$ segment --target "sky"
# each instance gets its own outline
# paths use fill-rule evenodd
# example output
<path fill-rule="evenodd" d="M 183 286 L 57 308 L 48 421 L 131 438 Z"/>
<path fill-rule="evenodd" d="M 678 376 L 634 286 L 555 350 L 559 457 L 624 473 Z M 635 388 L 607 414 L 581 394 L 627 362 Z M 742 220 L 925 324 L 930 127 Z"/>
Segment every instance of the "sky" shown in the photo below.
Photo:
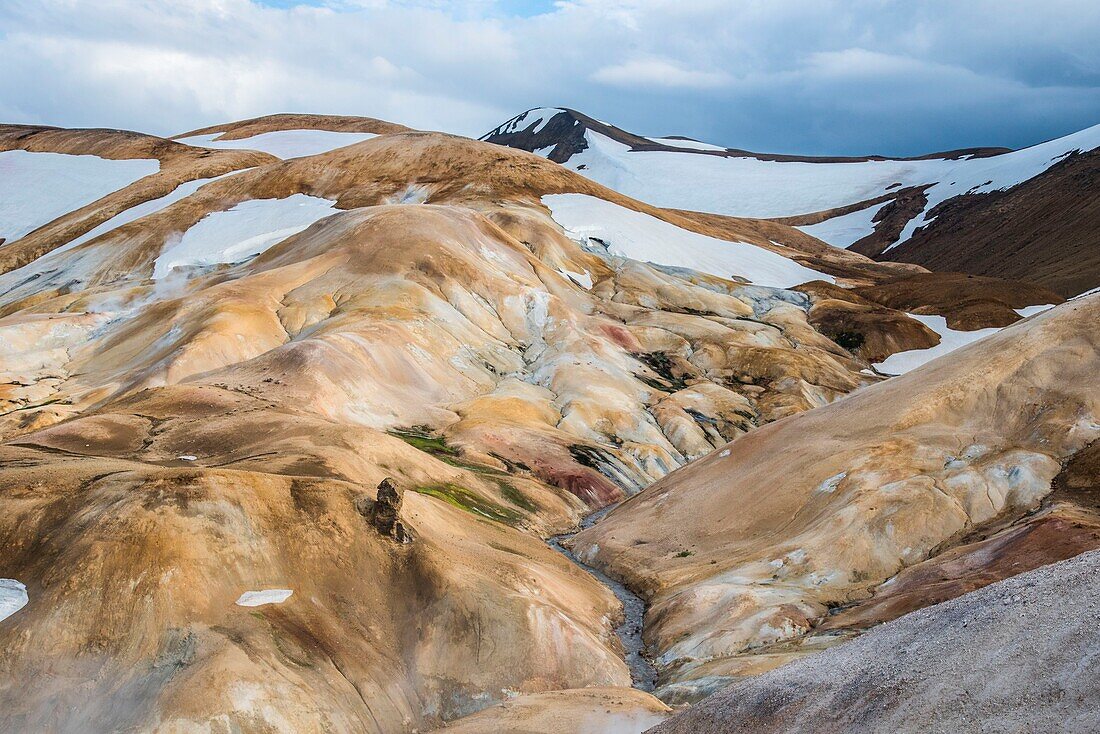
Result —
<path fill-rule="evenodd" d="M 1095 0 L 843 0 L 468 0 L 0 0 L 0 122 L 129 128 L 166 136 L 225 121 L 278 112 L 310 112 L 362 115 L 476 137 L 527 108 L 566 105 L 641 135 L 680 135 L 759 152 L 910 155 L 978 145 L 1021 147 L 1100 123 L 1100 3 Z"/>

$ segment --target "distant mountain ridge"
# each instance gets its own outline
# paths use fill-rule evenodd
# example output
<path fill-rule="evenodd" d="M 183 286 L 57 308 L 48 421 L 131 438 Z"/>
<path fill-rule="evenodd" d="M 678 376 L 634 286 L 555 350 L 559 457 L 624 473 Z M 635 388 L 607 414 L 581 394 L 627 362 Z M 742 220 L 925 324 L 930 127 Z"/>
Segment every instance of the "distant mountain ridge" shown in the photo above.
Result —
<path fill-rule="evenodd" d="M 1069 296 L 1100 286 L 1100 212 L 1095 152 L 1100 148 L 1100 125 L 1020 150 L 990 147 L 964 149 L 909 157 L 864 156 L 810 157 L 756 152 L 718 146 L 679 137 L 647 138 L 567 108 L 536 108 L 520 114 L 483 136 L 481 140 L 541 154 L 605 185 L 653 205 L 732 216 L 775 219 L 840 248 L 850 249 L 881 261 L 907 262 L 934 269 L 1029 280 Z"/>

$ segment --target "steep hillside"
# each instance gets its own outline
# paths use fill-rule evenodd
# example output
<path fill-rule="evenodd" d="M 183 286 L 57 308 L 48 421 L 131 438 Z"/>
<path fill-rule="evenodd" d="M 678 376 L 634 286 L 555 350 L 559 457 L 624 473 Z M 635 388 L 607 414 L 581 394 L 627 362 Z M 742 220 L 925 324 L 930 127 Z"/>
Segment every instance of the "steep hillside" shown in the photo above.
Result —
<path fill-rule="evenodd" d="M 934 270 L 950 270 L 1039 282 L 1067 297 L 1100 286 L 1100 160 L 1100 149 L 1085 153 L 1070 155 L 1037 176 L 1007 189 L 949 199 L 928 212 L 932 222 L 916 231 L 909 240 L 886 253 L 890 259 L 916 263 Z"/>
<path fill-rule="evenodd" d="M 1099 643 L 1094 619 L 1100 614 L 1098 570 L 1100 553 L 1092 552 L 1014 578 L 878 628 L 857 641 L 731 686 L 701 705 L 651 730 L 652 734 L 713 734 L 790 732 L 913 731 L 977 731 L 988 732 L 1051 731 L 1084 734 L 1100 728 L 1100 711 L 1094 704 L 1100 694 L 1096 676 L 1082 675 L 1081 664 L 1094 657 Z"/>
<path fill-rule="evenodd" d="M 834 612 L 891 593 L 891 583 L 908 590 L 904 604 L 913 609 L 1016 572 L 1003 558 L 1060 560 L 1100 543 L 1093 499 L 1086 495 L 1048 499 L 1065 462 L 1100 437 L 1098 297 L 1092 296 L 1049 310 L 900 377 L 862 390 L 827 406 L 768 425 L 650 486 L 574 539 L 577 556 L 626 582 L 649 600 L 646 633 L 662 670 L 663 696 L 669 700 L 695 697 L 739 676 L 766 669 L 845 638 L 836 631 L 886 612 L 890 605 L 878 605 L 876 613 L 842 612 L 848 623 L 822 624 Z M 947 574 L 954 584 L 902 583 L 908 570 L 925 563 L 924 581 Z M 955 559 L 950 565 L 938 557 L 950 549 Z"/>

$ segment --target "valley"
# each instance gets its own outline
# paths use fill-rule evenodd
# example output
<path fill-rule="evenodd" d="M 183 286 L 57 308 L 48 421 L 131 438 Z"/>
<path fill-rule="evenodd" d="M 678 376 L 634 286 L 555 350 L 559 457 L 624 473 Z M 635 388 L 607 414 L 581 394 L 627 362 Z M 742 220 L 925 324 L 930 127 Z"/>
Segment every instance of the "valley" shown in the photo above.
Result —
<path fill-rule="evenodd" d="M 968 723 L 937 707 L 933 675 L 871 712 L 849 702 L 897 690 L 919 670 L 976 681 L 999 665 L 998 645 L 1018 663 L 1062 629 L 1042 664 L 1044 679 L 1064 681 L 1058 711 L 1083 732 L 1095 722 L 1096 683 L 1069 672 L 1096 647 L 1087 583 L 1099 550 L 1100 312 L 1092 208 L 1082 205 L 1059 231 L 1073 245 L 1053 251 L 1041 237 L 1001 255 L 955 256 L 994 199 L 1015 202 L 996 218 L 1005 233 L 1052 216 L 1050 188 L 1092 202 L 1093 190 L 1071 174 L 1100 147 L 1098 127 L 1019 151 L 976 149 L 912 158 L 805 159 L 629 133 L 569 109 L 535 108 L 476 140 L 365 117 L 289 114 L 225 123 L 165 138 L 129 131 L 0 124 L 0 603 L 0 731 L 484 732 L 790 731 L 844 705 L 843 729 Z M 1024 674 L 981 701 L 1014 727 L 1037 725 Z M 900 649 L 896 665 L 858 671 Z M 951 629 L 950 643 L 928 642 L 936 627 Z"/>

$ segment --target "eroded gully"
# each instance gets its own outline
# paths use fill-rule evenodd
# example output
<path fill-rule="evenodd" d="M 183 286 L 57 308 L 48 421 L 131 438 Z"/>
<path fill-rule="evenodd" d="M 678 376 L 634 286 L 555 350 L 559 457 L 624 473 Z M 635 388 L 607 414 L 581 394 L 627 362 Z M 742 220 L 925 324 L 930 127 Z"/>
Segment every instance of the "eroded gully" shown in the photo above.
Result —
<path fill-rule="evenodd" d="M 573 532 L 553 536 L 547 539 L 548 544 L 609 589 L 619 600 L 623 607 L 624 621 L 614 630 L 624 649 L 624 657 L 630 671 L 633 687 L 648 692 L 654 691 L 657 679 L 657 670 L 645 655 L 642 634 L 645 605 L 644 601 L 621 583 L 579 560 L 563 543 L 581 531 L 593 526 L 615 507 L 617 503 L 603 508 L 587 516 Z"/>

